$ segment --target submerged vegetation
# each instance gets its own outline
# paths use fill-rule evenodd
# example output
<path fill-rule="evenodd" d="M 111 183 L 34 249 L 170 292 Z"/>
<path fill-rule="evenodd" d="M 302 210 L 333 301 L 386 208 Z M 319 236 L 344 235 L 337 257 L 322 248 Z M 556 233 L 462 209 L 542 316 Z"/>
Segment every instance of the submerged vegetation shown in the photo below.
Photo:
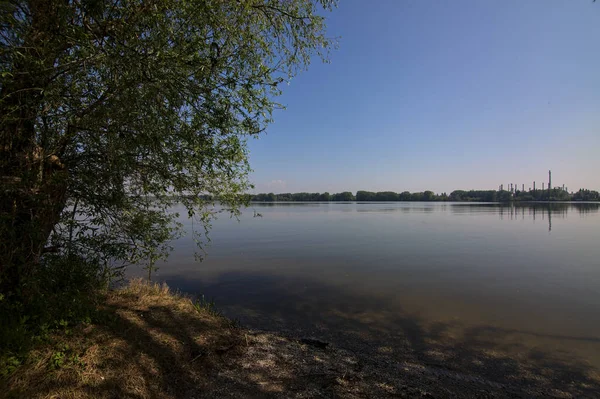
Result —
<path fill-rule="evenodd" d="M 264 193 L 248 195 L 251 201 L 260 202 L 272 202 L 276 201 L 283 202 L 289 201 L 308 202 L 321 202 L 368 201 L 455 201 L 480 202 L 540 201 L 600 201 L 600 195 L 597 191 L 582 189 L 574 193 L 570 193 L 564 190 L 556 188 L 551 190 L 508 191 L 504 190 L 456 190 L 450 193 L 435 194 L 431 191 L 417 192 L 411 193 L 407 191 L 397 193 L 389 191 L 381 192 L 358 191 L 355 195 L 350 192 L 346 192 L 334 194 L 324 193 L 283 193 L 279 194 L 269 193 Z"/>

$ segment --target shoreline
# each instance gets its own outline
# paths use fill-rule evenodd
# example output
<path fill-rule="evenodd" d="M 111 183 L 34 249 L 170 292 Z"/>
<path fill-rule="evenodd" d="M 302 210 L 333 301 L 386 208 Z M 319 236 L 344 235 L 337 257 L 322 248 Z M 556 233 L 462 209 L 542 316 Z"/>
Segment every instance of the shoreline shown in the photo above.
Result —
<path fill-rule="evenodd" d="M 395 203 L 433 203 L 456 204 L 469 204 L 473 205 L 482 204 L 497 204 L 501 205 L 516 204 L 600 204 L 600 201 L 593 201 L 573 200 L 569 201 L 557 200 L 521 201 L 522 200 L 502 201 L 460 201 L 438 200 L 433 200 L 431 201 L 250 201 L 249 204 L 328 204 L 367 204 L 388 203 L 386 204 Z"/>
<path fill-rule="evenodd" d="M 600 379 L 593 385 L 575 381 L 559 389 L 556 384 L 545 384 L 543 374 L 530 379 L 511 379 L 493 378 L 493 362 L 477 374 L 456 366 L 455 361 L 441 362 L 424 361 L 410 353 L 409 348 L 391 347 L 365 348 L 348 346 L 340 342 L 325 342 L 318 337 L 304 337 L 286 333 L 245 328 L 222 316 L 212 303 L 192 301 L 189 297 L 170 292 L 166 285 L 149 284 L 137 279 L 123 288 L 108 292 L 99 307 L 104 317 L 91 324 L 74 327 L 71 333 L 55 334 L 51 343 L 43 345 L 33 351 L 26 362 L 13 373 L 0 387 L 0 397 L 14 398 L 21 397 L 41 398 L 56 397 L 86 398 L 91 397 L 181 398 L 190 397 L 345 397 L 349 398 L 370 397 L 557 397 L 590 396 L 600 393 Z M 524 365 L 519 372 L 527 374 L 528 370 Z"/>

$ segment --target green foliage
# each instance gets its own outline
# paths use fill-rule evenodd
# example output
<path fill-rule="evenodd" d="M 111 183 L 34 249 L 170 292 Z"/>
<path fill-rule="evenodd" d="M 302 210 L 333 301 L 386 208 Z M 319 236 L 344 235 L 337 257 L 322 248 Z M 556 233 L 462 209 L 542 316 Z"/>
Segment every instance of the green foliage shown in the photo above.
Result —
<path fill-rule="evenodd" d="M 339 193 L 331 195 L 327 192 L 323 193 L 307 193 L 303 192 L 301 193 L 288 193 L 276 194 L 272 193 L 266 194 L 262 194 L 248 195 L 248 200 L 258 202 L 288 201 L 306 202 L 319 201 L 323 202 L 332 201 L 340 202 L 341 201 L 353 201 L 355 197 L 352 193 L 348 192 Z"/>
<path fill-rule="evenodd" d="M 49 367 L 56 370 L 68 365 L 71 366 L 80 367 L 85 366 L 79 355 L 67 344 L 63 344 L 54 352 L 50 358 L 49 363 Z"/>
<path fill-rule="evenodd" d="M 57 351 L 51 356 L 50 363 L 51 368 L 56 369 L 58 369 L 62 367 L 66 356 L 64 352 L 60 351 Z"/>
<path fill-rule="evenodd" d="M 0 303 L 0 371 L 0 375 L 10 374 L 21 362 L 32 347 L 39 343 L 47 341 L 54 331 L 70 336 L 73 326 L 82 323 L 86 324 L 98 317 L 97 308 L 101 288 L 106 284 L 95 264 L 74 256 L 67 258 L 59 256 L 51 256 L 44 259 L 34 275 L 29 278 L 22 288 L 25 292 L 19 296 L 12 296 Z M 59 368 L 64 360 L 58 352 L 64 352 L 71 356 L 64 347 L 53 356 L 52 365 Z M 74 360 L 68 357 L 69 362 Z"/>
<path fill-rule="evenodd" d="M 293 193 L 273 194 L 275 193 L 249 195 L 249 199 L 256 202 L 291 201 L 332 201 L 336 202 L 343 201 L 430 201 L 487 202 L 534 201 L 548 201 L 549 195 L 551 201 L 600 201 L 600 196 L 599 192 L 582 189 L 572 195 L 563 189 L 556 188 L 549 191 L 545 190 L 516 191 L 512 193 L 505 190 L 500 191 L 492 190 L 456 190 L 447 195 L 446 193 L 436 194 L 430 191 L 411 193 L 407 191 L 400 193 L 387 191 L 383 192 L 357 191 L 356 196 L 349 192 L 345 192 L 331 195 L 327 193 Z"/>
<path fill-rule="evenodd" d="M 13 373 L 22 363 L 21 359 L 15 356 L 10 355 L 5 357 L 0 357 L 0 377 L 5 377 Z"/>
<path fill-rule="evenodd" d="M 503 194 L 511 194 L 508 192 L 502 192 L 494 190 L 471 190 L 467 191 L 463 190 L 456 190 L 451 192 L 449 196 L 449 201 L 469 201 L 486 202 L 490 202 L 501 201 L 510 199 L 510 197 L 504 197 Z"/>
<path fill-rule="evenodd" d="M 375 201 L 376 197 L 376 195 L 374 192 L 362 191 L 357 191 L 356 196 L 356 200 L 359 201 Z"/>
<path fill-rule="evenodd" d="M 0 174 L 0 293 L 19 296 L 20 285 L 34 274 L 50 247 L 56 256 L 79 255 L 109 277 L 131 264 L 144 264 L 150 278 L 157 261 L 169 255 L 168 243 L 182 231 L 167 210 L 178 201 L 196 221 L 193 235 L 201 247 L 213 217 L 215 200 L 235 216 L 248 197 L 243 194 L 250 188 L 247 140 L 259 136 L 272 120 L 272 110 L 282 107 L 275 101 L 285 83 L 308 66 L 313 55 L 326 61 L 329 50 L 335 43 L 325 35 L 324 18 L 318 9 L 332 10 L 335 0 L 248 0 L 230 1 L 170 0 L 86 1 L 82 2 L 14 0 L 0 6 Z"/>
<path fill-rule="evenodd" d="M 207 312 L 214 316 L 221 316 L 222 314 L 217 308 L 215 303 L 213 299 L 207 300 L 203 294 L 201 297 L 196 299 L 194 303 L 194 306 L 198 312 Z"/>
<path fill-rule="evenodd" d="M 600 193 L 593 190 L 581 189 L 573 195 L 573 200 L 578 201 L 600 201 Z"/>
<path fill-rule="evenodd" d="M 340 202 L 354 201 L 355 200 L 355 196 L 350 192 L 344 192 L 335 194 L 331 197 L 331 201 Z"/>
<path fill-rule="evenodd" d="M 333 41 L 325 36 L 325 23 L 318 9 L 332 10 L 334 0 L 249 0 L 229 1 L 169 0 L 85 1 L 81 2 L 13 0 L 0 5 L 0 321 L 0 366 L 8 373 L 36 342 L 46 339 L 54 329 L 67 334 L 75 324 L 93 319 L 97 292 L 131 263 L 145 266 L 150 279 L 158 261 L 170 253 L 169 241 L 178 237 L 182 230 L 169 210 L 175 202 L 183 204 L 195 222 L 194 237 L 201 247 L 212 219 L 218 215 L 213 206 L 217 200 L 225 211 L 237 215 L 250 187 L 247 140 L 258 136 L 270 123 L 284 84 L 308 66 L 313 55 L 325 60 Z M 61 367 L 69 355 L 61 349 L 52 357 L 51 367 Z M 208 302 L 200 305 L 217 312 Z"/>

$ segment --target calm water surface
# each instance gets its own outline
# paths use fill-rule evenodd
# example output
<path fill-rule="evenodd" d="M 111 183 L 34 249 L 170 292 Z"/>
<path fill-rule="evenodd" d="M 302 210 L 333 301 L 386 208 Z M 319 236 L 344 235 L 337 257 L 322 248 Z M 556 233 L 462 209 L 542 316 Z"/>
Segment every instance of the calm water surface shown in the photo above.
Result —
<path fill-rule="evenodd" d="M 600 216 L 598 204 L 545 204 L 514 206 L 490 204 L 430 203 L 279 203 L 275 204 L 254 204 L 244 212 L 239 221 L 223 216 L 214 224 L 205 260 L 201 264 L 194 261 L 194 243 L 189 236 L 174 243 L 175 250 L 167 264 L 162 265 L 156 278 L 183 291 L 212 297 L 226 315 L 240 319 L 244 324 L 261 329 L 280 329 L 339 340 L 352 347 L 352 342 L 375 343 L 376 350 L 412 354 L 428 361 L 446 361 L 451 354 L 465 358 L 476 352 L 495 356 L 565 365 L 588 375 L 600 369 Z M 263 217 L 253 217 L 255 210 Z"/>

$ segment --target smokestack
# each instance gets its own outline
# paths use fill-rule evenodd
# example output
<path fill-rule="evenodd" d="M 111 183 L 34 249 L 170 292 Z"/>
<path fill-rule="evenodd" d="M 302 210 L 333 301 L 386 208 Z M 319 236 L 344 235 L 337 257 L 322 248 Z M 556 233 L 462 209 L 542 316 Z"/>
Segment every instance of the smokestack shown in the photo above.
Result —
<path fill-rule="evenodd" d="M 542 182 L 542 190 L 546 189 L 544 187 L 544 182 Z"/>
<path fill-rule="evenodd" d="M 525 191 L 524 188 L 524 184 L 522 184 L 522 191 L 524 192 Z"/>
<path fill-rule="evenodd" d="M 548 200 L 550 200 L 551 194 L 551 186 L 552 188 L 551 181 L 551 172 L 549 169 L 549 174 L 548 191 Z"/>
<path fill-rule="evenodd" d="M 535 185 L 536 186 L 535 180 L 533 183 L 533 188 L 534 192 L 536 189 Z"/>

